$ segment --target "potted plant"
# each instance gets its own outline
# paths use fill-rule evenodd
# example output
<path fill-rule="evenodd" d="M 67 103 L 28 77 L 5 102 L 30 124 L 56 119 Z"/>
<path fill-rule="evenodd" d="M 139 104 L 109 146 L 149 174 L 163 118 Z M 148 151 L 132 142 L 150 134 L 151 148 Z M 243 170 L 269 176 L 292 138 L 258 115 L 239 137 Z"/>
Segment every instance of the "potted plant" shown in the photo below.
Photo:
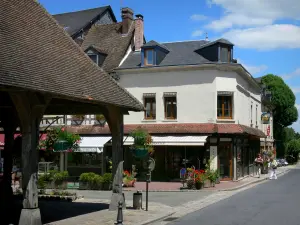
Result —
<path fill-rule="evenodd" d="M 99 114 L 95 115 L 95 124 L 99 125 L 104 126 L 106 122 L 106 119 L 103 114 Z"/>
<path fill-rule="evenodd" d="M 215 172 L 216 181 L 215 182 L 216 184 L 220 184 L 220 174 L 218 168 Z"/>
<path fill-rule="evenodd" d="M 103 190 L 111 190 L 112 186 L 111 188 L 112 184 L 112 173 L 105 173 L 102 178 L 103 178 L 103 182 L 102 187 Z"/>
<path fill-rule="evenodd" d="M 263 167 L 261 171 L 262 174 L 268 174 L 268 161 L 266 160 L 264 160 L 263 165 Z"/>
<path fill-rule="evenodd" d="M 67 181 L 68 175 L 69 177 L 68 171 L 61 171 L 63 172 L 58 172 L 54 174 L 53 178 L 54 184 L 56 189 L 67 189 Z"/>
<path fill-rule="evenodd" d="M 72 115 L 72 125 L 81 125 L 84 120 L 85 116 L 86 115 L 78 114 L 76 115 Z"/>
<path fill-rule="evenodd" d="M 199 190 L 203 188 L 203 182 L 205 178 L 205 175 L 200 173 L 200 174 L 197 175 L 195 179 L 195 186 L 197 190 Z"/>
<path fill-rule="evenodd" d="M 149 152 L 153 152 L 152 142 L 152 138 L 148 132 L 142 129 L 138 128 L 130 133 L 130 136 L 134 139 L 134 143 L 131 147 L 131 149 L 135 157 L 139 158 L 143 158 L 147 156 L 148 156 Z"/>
<path fill-rule="evenodd" d="M 129 171 L 124 171 L 123 174 L 123 183 L 124 187 L 134 187 L 134 185 L 136 181 L 136 180 L 133 175 L 132 173 L 131 175 Z"/>
<path fill-rule="evenodd" d="M 211 183 L 211 187 L 215 187 L 217 177 L 216 176 L 216 171 L 210 170 L 208 175 L 208 179 L 209 179 Z"/>
<path fill-rule="evenodd" d="M 93 179 L 91 179 L 94 175 L 94 173 L 83 173 L 80 175 L 79 182 L 79 189 L 82 190 L 86 190 L 91 189 L 91 180 Z"/>

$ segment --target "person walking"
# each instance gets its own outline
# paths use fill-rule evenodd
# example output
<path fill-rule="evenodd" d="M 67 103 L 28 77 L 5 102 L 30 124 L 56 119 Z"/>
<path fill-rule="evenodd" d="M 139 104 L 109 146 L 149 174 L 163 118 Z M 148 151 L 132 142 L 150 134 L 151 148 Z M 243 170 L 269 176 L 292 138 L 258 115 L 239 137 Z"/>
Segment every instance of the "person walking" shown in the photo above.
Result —
<path fill-rule="evenodd" d="M 271 169 L 270 178 L 269 177 L 270 181 L 272 179 L 277 179 L 276 171 L 277 167 L 278 164 L 276 160 L 272 157 L 270 160 L 270 165 Z"/>

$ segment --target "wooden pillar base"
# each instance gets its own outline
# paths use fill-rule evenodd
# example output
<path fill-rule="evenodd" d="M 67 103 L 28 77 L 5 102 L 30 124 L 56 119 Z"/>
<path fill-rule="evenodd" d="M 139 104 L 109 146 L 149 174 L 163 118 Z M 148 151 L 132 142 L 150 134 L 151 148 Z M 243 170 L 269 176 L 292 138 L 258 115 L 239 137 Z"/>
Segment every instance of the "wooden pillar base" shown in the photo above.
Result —
<path fill-rule="evenodd" d="M 19 225 L 42 225 L 40 210 L 39 208 L 34 208 L 36 209 L 22 209 L 19 222 Z"/>

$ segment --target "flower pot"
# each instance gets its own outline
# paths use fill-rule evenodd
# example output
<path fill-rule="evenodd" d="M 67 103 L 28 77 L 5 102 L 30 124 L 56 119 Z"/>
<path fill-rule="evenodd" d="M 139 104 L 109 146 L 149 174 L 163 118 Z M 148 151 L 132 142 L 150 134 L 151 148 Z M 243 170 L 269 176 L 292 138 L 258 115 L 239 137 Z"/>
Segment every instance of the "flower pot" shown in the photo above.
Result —
<path fill-rule="evenodd" d="M 193 189 L 194 188 L 194 184 L 195 184 L 193 179 L 187 179 L 187 188 L 189 189 Z"/>
<path fill-rule="evenodd" d="M 207 179 L 204 181 L 204 188 L 208 188 L 211 187 L 211 181 Z"/>
<path fill-rule="evenodd" d="M 137 158 L 146 158 L 144 157 L 148 156 L 148 149 L 144 148 L 136 148 L 134 149 L 133 150 L 133 155 Z"/>
<path fill-rule="evenodd" d="M 56 151 L 65 151 L 69 149 L 73 146 L 73 143 L 69 143 L 68 141 L 64 140 L 59 140 L 53 144 L 53 150 Z"/>
<path fill-rule="evenodd" d="M 134 187 L 135 183 L 135 180 L 130 180 L 132 181 L 125 181 L 124 184 L 125 187 Z"/>
<path fill-rule="evenodd" d="M 203 183 L 196 182 L 195 184 L 195 188 L 198 190 L 202 189 L 203 185 Z"/>
<path fill-rule="evenodd" d="M 91 187 L 89 187 L 89 183 L 87 182 L 80 181 L 79 184 L 79 190 L 87 190 Z"/>
<path fill-rule="evenodd" d="M 215 182 L 211 181 L 211 187 L 215 187 Z"/>

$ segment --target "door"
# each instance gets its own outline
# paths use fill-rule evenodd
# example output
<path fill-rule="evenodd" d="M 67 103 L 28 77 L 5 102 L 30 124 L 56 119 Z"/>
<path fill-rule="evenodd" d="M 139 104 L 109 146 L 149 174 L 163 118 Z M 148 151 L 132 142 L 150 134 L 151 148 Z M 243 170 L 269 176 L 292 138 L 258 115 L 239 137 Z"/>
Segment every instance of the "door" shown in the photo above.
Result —
<path fill-rule="evenodd" d="M 220 176 L 221 180 L 232 180 L 233 175 L 232 164 L 232 158 L 231 143 L 222 143 L 218 146 L 218 150 L 219 166 Z"/>

